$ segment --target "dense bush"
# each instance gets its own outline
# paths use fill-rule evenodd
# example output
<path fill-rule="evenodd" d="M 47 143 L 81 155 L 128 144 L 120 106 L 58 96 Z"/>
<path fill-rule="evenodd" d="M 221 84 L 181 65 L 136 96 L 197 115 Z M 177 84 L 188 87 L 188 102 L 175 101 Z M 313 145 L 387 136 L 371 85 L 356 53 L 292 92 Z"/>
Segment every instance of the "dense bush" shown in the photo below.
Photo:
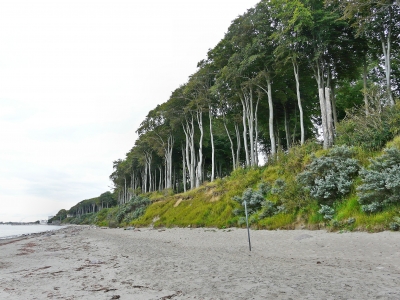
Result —
<path fill-rule="evenodd" d="M 244 214 L 244 201 L 246 201 L 248 213 L 250 215 L 261 209 L 265 200 L 264 196 L 265 196 L 264 190 L 265 191 L 269 190 L 270 189 L 266 188 L 265 184 L 263 183 L 260 190 L 260 187 L 259 189 L 255 191 L 250 188 L 246 189 L 243 193 L 241 197 L 237 196 L 233 197 L 233 201 L 234 200 L 242 205 L 242 208 L 238 209 L 237 209 L 233 212 L 237 215 L 241 215 Z"/>
<path fill-rule="evenodd" d="M 342 197 L 350 192 L 354 177 L 358 174 L 359 166 L 357 160 L 351 158 L 353 155 L 353 151 L 346 146 L 342 146 L 332 148 L 327 155 L 319 158 L 314 158 L 312 162 L 307 166 L 305 170 L 297 176 L 297 181 L 309 192 L 312 197 L 325 204 L 330 204 L 336 199 Z"/>
<path fill-rule="evenodd" d="M 400 203 L 400 151 L 395 148 L 385 149 L 384 154 L 377 158 L 371 161 L 370 169 L 363 169 L 360 173 L 362 179 L 362 183 L 357 189 L 359 198 L 359 202 L 363 211 L 371 213 L 378 211 L 389 204 L 394 203 Z"/>
<path fill-rule="evenodd" d="M 122 222 L 123 221 L 127 223 L 128 223 L 134 219 L 136 219 L 142 215 L 144 214 L 146 207 L 150 205 L 151 201 L 147 198 L 142 196 L 133 196 L 129 202 L 119 207 L 119 208 L 116 214 L 116 219 L 118 223 Z"/>
<path fill-rule="evenodd" d="M 336 143 L 338 145 L 359 146 L 366 150 L 380 150 L 389 141 L 399 134 L 400 126 L 400 106 L 399 102 L 396 106 L 383 108 L 382 111 L 377 110 L 366 116 L 364 109 L 356 109 L 347 112 L 346 118 L 339 123 L 336 132 L 337 132 Z"/>

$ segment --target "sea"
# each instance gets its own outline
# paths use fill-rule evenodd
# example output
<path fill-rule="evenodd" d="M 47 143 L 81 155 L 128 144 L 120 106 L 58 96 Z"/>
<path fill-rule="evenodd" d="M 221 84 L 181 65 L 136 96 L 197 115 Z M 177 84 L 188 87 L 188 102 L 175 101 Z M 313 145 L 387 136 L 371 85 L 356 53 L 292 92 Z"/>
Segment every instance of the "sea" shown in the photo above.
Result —
<path fill-rule="evenodd" d="M 18 225 L 0 224 L 0 239 L 5 239 L 12 238 L 24 235 L 35 233 L 57 230 L 64 228 L 66 226 L 46 225 Z"/>

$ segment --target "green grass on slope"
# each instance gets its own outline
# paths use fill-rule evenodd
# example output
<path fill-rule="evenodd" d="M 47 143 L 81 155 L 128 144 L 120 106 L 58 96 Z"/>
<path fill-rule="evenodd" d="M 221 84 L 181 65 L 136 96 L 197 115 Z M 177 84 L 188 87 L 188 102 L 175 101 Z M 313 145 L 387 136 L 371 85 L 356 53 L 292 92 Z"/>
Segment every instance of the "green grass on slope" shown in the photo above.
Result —
<path fill-rule="evenodd" d="M 262 169 L 238 169 L 232 173 L 230 177 L 223 179 L 219 179 L 211 183 L 206 183 L 198 188 L 188 192 L 168 197 L 161 201 L 154 202 L 146 211 L 142 217 L 132 222 L 133 225 L 142 226 L 147 226 L 152 224 L 155 226 L 183 226 L 206 227 L 216 227 L 223 228 L 237 225 L 237 219 L 232 212 L 234 208 L 240 205 L 232 200 L 233 196 L 240 195 L 247 188 L 255 188 L 261 180 Z"/>

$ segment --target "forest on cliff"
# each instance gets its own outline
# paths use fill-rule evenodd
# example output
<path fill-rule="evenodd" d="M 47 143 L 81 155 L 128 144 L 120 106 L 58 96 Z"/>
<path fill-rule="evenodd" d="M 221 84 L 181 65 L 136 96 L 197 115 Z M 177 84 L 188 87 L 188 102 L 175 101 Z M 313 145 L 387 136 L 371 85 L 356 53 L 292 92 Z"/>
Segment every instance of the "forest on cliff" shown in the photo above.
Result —
<path fill-rule="evenodd" d="M 197 65 L 197 71 L 171 93 L 169 99 L 160 99 L 160 104 L 149 112 L 137 130 L 138 138 L 124 158 L 113 162 L 114 171 L 110 176 L 114 189 L 92 199 L 83 200 L 68 210 L 63 210 L 55 217 L 76 223 L 89 222 L 106 226 L 124 224 L 171 226 L 239 226 L 243 224 L 243 200 L 250 202 L 251 224 L 263 228 L 291 228 L 301 224 L 326 224 L 351 227 L 368 224 L 394 229 L 400 226 L 399 198 L 400 186 L 400 143 L 398 137 L 400 126 L 400 5 L 398 1 L 340 0 L 270 0 L 260 2 L 232 21 L 224 37 Z"/>

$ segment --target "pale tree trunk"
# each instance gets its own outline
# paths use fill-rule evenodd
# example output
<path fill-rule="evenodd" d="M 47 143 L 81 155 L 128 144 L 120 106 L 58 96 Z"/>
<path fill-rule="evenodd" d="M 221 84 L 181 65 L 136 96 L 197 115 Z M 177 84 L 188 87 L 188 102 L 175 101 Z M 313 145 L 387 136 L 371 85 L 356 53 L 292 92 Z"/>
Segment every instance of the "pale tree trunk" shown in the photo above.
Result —
<path fill-rule="evenodd" d="M 288 123 L 287 112 L 285 105 L 284 107 L 284 121 L 285 133 L 287 148 L 289 151 L 290 147 L 290 136 Z"/>
<path fill-rule="evenodd" d="M 391 90 L 391 85 L 390 81 L 391 77 L 391 41 L 392 28 L 391 24 L 385 33 L 387 34 L 386 39 L 383 32 L 382 31 L 380 35 L 381 39 L 382 47 L 385 63 L 385 68 L 386 86 L 387 94 L 390 106 L 394 106 L 394 101 L 393 96 Z M 388 11 L 390 17 L 392 17 L 392 10 L 390 7 Z"/>
<path fill-rule="evenodd" d="M 159 177 L 158 190 L 161 191 L 162 189 L 162 167 L 160 166 L 158 167 L 159 171 Z"/>
<path fill-rule="evenodd" d="M 244 88 L 240 97 L 243 108 L 243 123 L 244 129 L 243 133 L 244 137 L 243 137 L 246 156 L 246 166 L 256 166 L 258 158 L 256 158 L 256 148 L 255 146 L 256 142 L 254 134 L 257 129 L 255 127 L 255 123 L 257 123 L 256 118 L 253 101 L 253 92 L 250 87 L 248 93 Z M 257 100 L 256 110 L 257 112 L 258 102 Z M 250 144 L 248 147 L 248 141 Z"/>
<path fill-rule="evenodd" d="M 144 170 L 144 172 L 142 172 L 142 191 L 143 193 L 147 193 L 147 176 L 148 178 L 147 173 L 147 165 L 145 165 Z"/>
<path fill-rule="evenodd" d="M 236 122 L 235 125 L 235 127 L 237 143 L 236 158 L 236 168 L 240 167 L 239 166 L 240 160 L 240 158 L 241 142 L 239 126 Z"/>
<path fill-rule="evenodd" d="M 212 159 L 211 178 L 211 182 L 215 181 L 214 180 L 215 174 L 215 151 L 213 135 L 212 124 L 212 109 L 210 104 L 209 106 L 209 115 L 210 131 L 210 135 L 212 150 Z"/>
<path fill-rule="evenodd" d="M 201 109 L 198 109 L 196 113 L 197 119 L 198 124 L 200 132 L 199 148 L 198 151 L 198 159 L 196 171 L 196 187 L 199 187 L 202 181 L 203 176 L 201 175 L 203 174 L 202 170 L 203 156 L 202 149 L 203 137 L 203 133 L 202 113 Z"/>
<path fill-rule="evenodd" d="M 126 177 L 124 177 L 124 203 L 128 202 L 127 201 L 127 188 Z"/>
<path fill-rule="evenodd" d="M 186 192 L 186 182 L 187 178 L 185 177 L 187 177 L 186 172 L 186 162 L 185 164 L 186 159 L 185 150 L 182 144 L 182 159 L 183 159 L 182 163 L 183 169 L 182 168 L 183 173 L 182 171 L 183 177 L 183 184 L 184 192 Z"/>
<path fill-rule="evenodd" d="M 146 172 L 148 176 L 149 184 L 148 191 L 151 192 L 152 190 L 152 175 L 151 171 L 152 153 L 150 152 L 145 151 L 146 168 L 148 169 L 148 174 L 146 170 Z"/>
<path fill-rule="evenodd" d="M 173 149 L 174 141 L 174 137 L 171 132 L 168 138 L 168 158 L 169 180 L 170 184 L 172 181 L 172 159 Z M 170 188 L 172 187 L 171 184 L 167 187 Z"/>
<path fill-rule="evenodd" d="M 164 189 L 167 189 L 167 177 L 168 179 L 167 171 L 167 167 L 165 167 L 164 170 Z"/>
<path fill-rule="evenodd" d="M 192 120 L 191 126 L 190 145 L 191 155 L 190 159 L 191 177 L 191 188 L 192 190 L 195 186 L 195 176 L 196 178 L 195 169 L 196 157 L 195 152 L 194 135 L 195 129 L 194 131 L 194 126 L 193 117 Z"/>
<path fill-rule="evenodd" d="M 254 146 L 254 119 L 253 102 L 252 91 L 251 88 L 247 98 L 247 120 L 249 136 L 250 146 L 250 162 L 251 166 L 255 166 L 254 151 L 255 153 Z M 246 94 L 245 97 L 246 99 Z"/>
<path fill-rule="evenodd" d="M 334 133 L 332 113 L 332 107 L 330 98 L 331 92 L 330 94 L 330 89 L 329 87 L 325 87 L 325 100 L 326 104 L 327 122 L 328 130 L 329 146 L 330 148 L 333 144 L 334 138 Z"/>
<path fill-rule="evenodd" d="M 391 55 L 390 50 L 391 52 L 391 31 L 389 28 L 388 34 L 386 40 L 382 33 L 381 38 L 382 46 L 385 63 L 385 68 L 386 86 L 387 98 L 388 96 L 389 104 L 390 106 L 394 106 L 394 101 L 393 96 L 391 90 L 391 85 L 390 81 L 391 73 L 391 64 L 390 60 Z"/>
<path fill-rule="evenodd" d="M 226 123 L 225 115 L 223 115 L 223 121 L 224 127 L 225 129 L 230 142 L 231 148 L 232 157 L 233 169 L 234 171 L 236 168 L 236 166 L 235 155 L 233 142 L 228 129 Z"/>
<path fill-rule="evenodd" d="M 271 155 L 275 157 L 276 151 L 276 141 L 274 129 L 274 113 L 273 109 L 272 92 L 271 80 L 269 72 L 267 72 L 266 75 L 267 86 L 267 90 L 263 87 L 259 85 L 258 85 L 263 91 L 267 93 L 268 98 L 269 114 L 269 132 L 271 147 Z"/>
<path fill-rule="evenodd" d="M 260 100 L 261 96 L 259 92 L 258 94 L 257 101 L 255 109 L 255 127 L 254 125 L 255 131 L 255 137 L 254 144 L 255 154 L 254 152 L 255 158 L 255 166 L 258 166 L 259 162 L 258 155 L 258 118 L 258 107 Z"/>
<path fill-rule="evenodd" d="M 327 121 L 327 112 L 325 96 L 325 92 L 323 79 L 322 77 L 323 75 L 320 69 L 320 67 L 317 62 L 316 69 L 316 78 L 318 87 L 318 91 L 320 106 L 322 123 L 323 135 L 323 147 L 324 149 L 328 149 L 330 147 L 329 142 L 328 122 Z"/>
<path fill-rule="evenodd" d="M 338 125 L 338 119 L 337 115 L 336 100 L 335 91 L 335 87 L 336 86 L 332 85 L 331 90 L 331 100 L 332 106 L 333 120 L 334 128 L 336 129 Z M 332 143 L 333 141 L 335 139 L 332 139 Z"/>
<path fill-rule="evenodd" d="M 367 91 L 367 61 L 365 56 L 364 60 L 363 73 L 363 94 L 364 98 L 365 112 L 366 116 L 369 116 L 369 105 Z"/>
<path fill-rule="evenodd" d="M 182 126 L 185 134 L 186 142 L 186 162 L 188 169 L 189 172 L 190 186 L 192 190 L 195 186 L 195 157 L 194 136 L 194 124 L 193 117 L 192 115 L 190 123 L 187 119 L 186 122 L 186 126 Z"/>
<path fill-rule="evenodd" d="M 243 109 L 243 136 L 244 146 L 246 161 L 246 165 L 247 167 L 250 166 L 249 151 L 248 152 L 247 136 L 247 132 L 246 115 L 246 107 L 244 102 L 243 97 L 240 97 L 242 103 Z"/>
<path fill-rule="evenodd" d="M 136 196 L 136 182 L 135 171 L 132 171 L 132 188 L 133 196 Z"/>
<path fill-rule="evenodd" d="M 302 107 L 300 91 L 299 74 L 299 67 L 297 61 L 294 59 L 292 59 L 296 84 L 296 92 L 297 96 L 298 104 L 300 119 L 301 139 L 301 145 L 303 145 L 305 141 L 304 119 L 303 111 Z"/>
<path fill-rule="evenodd" d="M 269 74 L 267 74 L 267 79 L 266 77 L 267 83 L 268 95 L 269 115 L 269 128 L 270 136 L 271 148 L 271 152 L 272 156 L 275 156 L 276 152 L 276 142 L 275 138 L 273 122 L 274 122 L 274 113 L 273 109 L 272 92 L 271 82 Z"/>

